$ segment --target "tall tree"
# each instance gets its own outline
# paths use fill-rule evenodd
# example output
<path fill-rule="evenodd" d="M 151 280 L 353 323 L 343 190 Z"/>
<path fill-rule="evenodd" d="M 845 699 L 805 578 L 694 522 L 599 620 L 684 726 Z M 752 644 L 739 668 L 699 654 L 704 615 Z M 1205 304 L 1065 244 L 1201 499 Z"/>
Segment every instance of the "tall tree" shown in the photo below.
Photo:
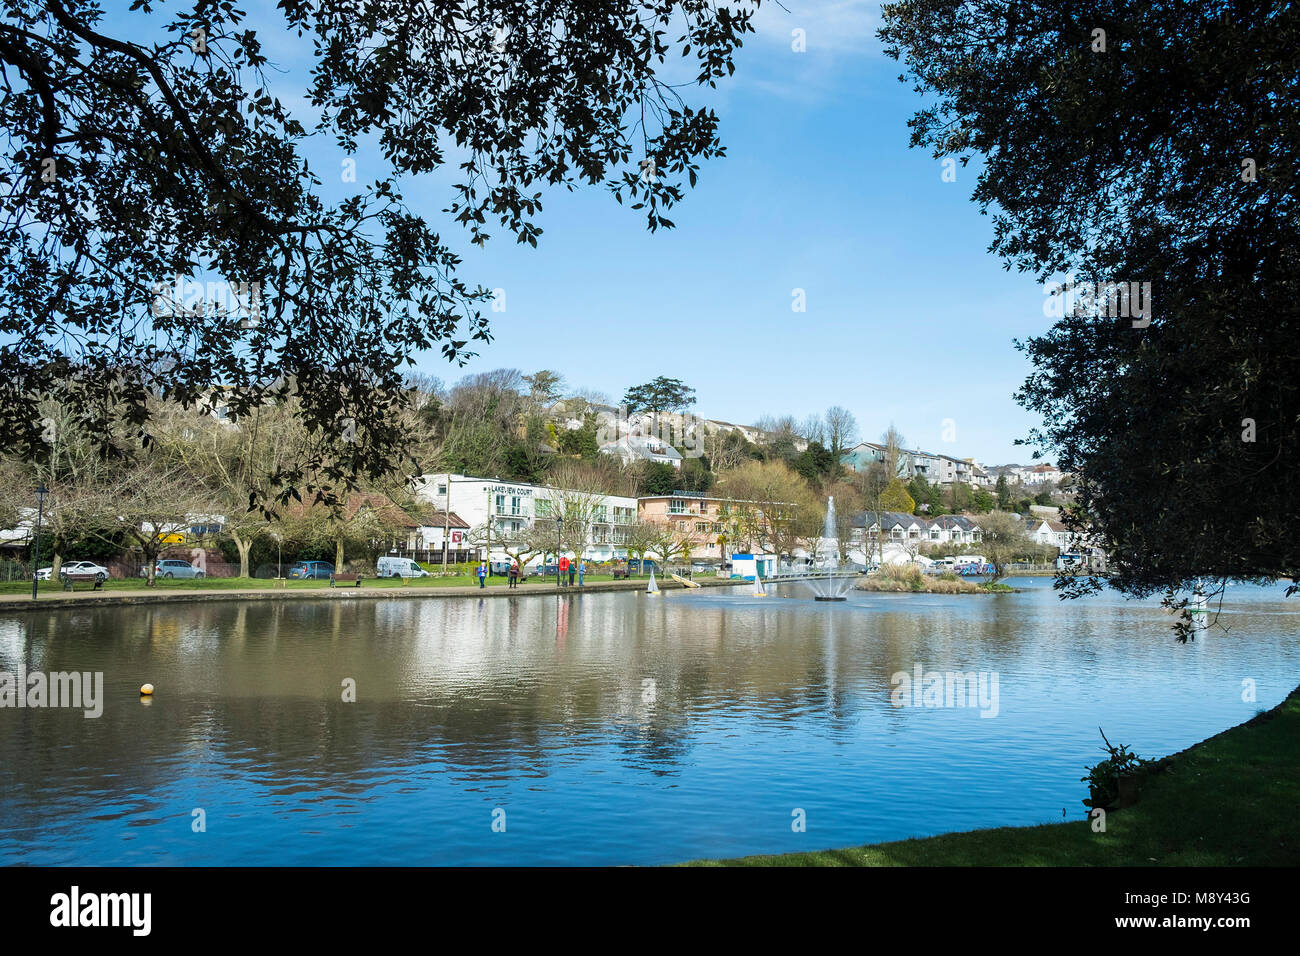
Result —
<path fill-rule="evenodd" d="M 826 438 L 827 447 L 836 455 L 837 470 L 839 456 L 843 451 L 857 442 L 859 434 L 856 418 L 851 412 L 841 406 L 833 406 L 825 412 Z"/>
<path fill-rule="evenodd" d="M 752 28 L 752 6 L 620 0 L 599 9 L 529 0 L 455 0 L 427 5 L 395 0 L 291 0 L 262 7 L 256 30 L 234 3 L 194 2 L 189 10 L 135 2 L 129 18 L 108 22 L 98 0 L 7 3 L 0 17 L 0 66 L 3 72 L 0 220 L 6 228 L 0 289 L 0 447 L 31 455 L 45 447 L 34 406 L 49 393 L 85 410 L 97 439 L 114 440 L 113 418 L 139 427 L 148 417 L 151 395 L 199 406 L 220 386 L 228 415 L 242 421 L 271 398 L 294 395 L 309 429 L 335 437 L 336 483 L 387 473 L 400 465 L 407 447 L 392 413 L 409 399 L 403 377 L 416 352 L 437 348 L 450 361 L 464 362 L 470 343 L 490 339 L 483 306 L 494 294 L 464 281 L 454 244 L 403 197 L 402 184 L 458 163 L 444 207 L 474 245 L 484 244 L 494 224 L 521 243 L 538 244 L 542 189 L 598 184 L 645 217 L 650 231 L 673 225 L 665 215 L 696 181 L 701 161 L 721 154 L 716 114 L 689 105 L 660 71 L 672 52 L 688 56 L 695 84 L 711 87 L 734 70 L 733 52 Z M 304 35 L 306 90 L 290 88 L 267 56 L 262 36 Z M 313 136 L 339 151 L 310 167 L 302 149 Z M 190 293 L 211 276 L 240 290 L 234 296 Z M 345 195 L 335 201 L 322 186 L 322 165 L 343 182 Z M 301 98 L 313 122 L 310 131 L 286 104 Z M 291 468 L 284 477 L 291 487 L 303 477 Z"/>
<path fill-rule="evenodd" d="M 883 447 L 883 460 L 887 474 L 892 478 L 910 478 L 910 465 L 905 448 L 905 438 L 892 423 L 881 436 L 880 443 Z"/>
<path fill-rule="evenodd" d="M 1105 549 L 1111 585 L 1135 596 L 1188 588 L 1198 578 L 1281 576 L 1300 582 L 1300 542 L 1290 530 L 1300 517 L 1291 474 L 1300 455 L 1300 295 L 1300 190 L 1296 190 L 1295 157 L 1300 154 L 1295 92 L 1300 76 L 1300 8 L 1293 4 L 1227 2 L 1181 3 L 1084 0 L 904 0 L 886 5 L 882 38 L 927 101 L 912 121 L 912 143 L 948 159 L 982 157 L 973 199 L 993 215 L 993 249 L 1009 264 L 1051 282 L 1044 310 L 1056 324 L 1021 345 L 1036 367 L 1017 397 L 1045 421 L 1030 438 L 1077 478 L 1065 523 Z M 1092 578 L 1058 581 L 1071 596 L 1101 586 Z"/>
<path fill-rule="evenodd" d="M 651 412 L 654 417 L 654 427 L 657 435 L 659 427 L 659 416 L 661 412 L 681 412 L 695 402 L 694 389 L 687 386 L 680 380 L 659 376 L 650 382 L 628 388 L 624 394 L 622 401 L 630 413 L 645 411 Z"/>

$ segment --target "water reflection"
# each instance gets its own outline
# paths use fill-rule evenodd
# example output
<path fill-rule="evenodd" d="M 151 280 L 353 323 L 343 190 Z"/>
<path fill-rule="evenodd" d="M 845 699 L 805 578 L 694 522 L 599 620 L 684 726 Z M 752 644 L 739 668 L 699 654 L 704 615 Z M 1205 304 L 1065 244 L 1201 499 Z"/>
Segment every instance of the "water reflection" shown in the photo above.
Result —
<path fill-rule="evenodd" d="M 0 670 L 104 671 L 104 716 L 86 721 L 79 712 L 0 710 L 0 862 L 74 863 L 633 863 L 847 844 L 962 828 L 1059 820 L 1063 805 L 1080 811 L 1082 766 L 1096 760 L 1096 726 L 1145 754 L 1171 753 L 1281 700 L 1295 675 L 1297 618 L 1279 589 L 1234 588 L 1231 631 L 1211 630 L 1187 647 L 1174 644 L 1158 604 L 1108 598 L 1062 605 L 1041 580 L 1021 594 L 1000 596 L 854 595 L 844 604 L 818 604 L 777 587 L 766 600 L 738 592 L 567 594 L 502 599 L 263 602 L 77 609 L 0 619 Z M 1002 699 L 998 718 L 986 721 L 973 711 L 890 707 L 891 675 L 919 664 L 927 669 L 999 672 Z M 487 804 L 510 807 L 510 835 L 493 835 L 484 814 Z M 809 810 L 809 834 L 789 832 L 791 806 Z M 190 811 L 207 810 L 210 840 L 191 834 Z M 1257 680 L 1259 702 L 1240 701 L 1241 678 Z M 152 706 L 141 706 L 136 689 L 147 680 L 158 687 Z M 356 703 L 343 701 L 344 681 L 355 682 Z"/>

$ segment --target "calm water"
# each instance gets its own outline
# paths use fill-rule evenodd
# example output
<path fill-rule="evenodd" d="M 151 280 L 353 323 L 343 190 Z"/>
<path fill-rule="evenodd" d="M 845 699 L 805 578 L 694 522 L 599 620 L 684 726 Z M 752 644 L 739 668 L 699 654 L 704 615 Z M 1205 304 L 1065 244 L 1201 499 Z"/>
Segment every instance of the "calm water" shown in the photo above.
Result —
<path fill-rule="evenodd" d="M 476 600 L 358 600 L 88 609 L 0 618 L 0 671 L 104 671 L 106 704 L 99 720 L 74 711 L 0 709 L 0 864 L 652 864 L 704 857 L 823 848 L 980 827 L 1082 818 L 1083 767 L 1100 758 L 1098 728 L 1147 757 L 1174 752 L 1277 704 L 1300 680 L 1300 602 L 1285 600 L 1282 588 L 1230 587 L 1220 624 L 1187 647 L 1174 644 L 1158 602 L 1128 602 L 1111 594 L 1062 605 L 1046 579 L 1026 579 L 1023 593 L 997 596 L 852 595 L 846 604 L 814 604 L 793 584 L 763 600 L 730 590 Z M 890 676 L 920 663 L 925 669 L 997 672 L 998 715 L 983 719 L 975 708 L 893 708 Z M 152 705 L 141 705 L 136 689 L 147 680 L 158 688 Z M 207 832 L 192 833 L 193 809 L 205 810 Z M 1241 701 L 1245 678 L 1256 681 L 1257 702 Z M 342 682 L 356 681 L 356 703 L 342 702 Z M 795 807 L 806 813 L 806 833 L 791 831 Z M 496 809 L 504 810 L 505 832 L 492 831 Z"/>

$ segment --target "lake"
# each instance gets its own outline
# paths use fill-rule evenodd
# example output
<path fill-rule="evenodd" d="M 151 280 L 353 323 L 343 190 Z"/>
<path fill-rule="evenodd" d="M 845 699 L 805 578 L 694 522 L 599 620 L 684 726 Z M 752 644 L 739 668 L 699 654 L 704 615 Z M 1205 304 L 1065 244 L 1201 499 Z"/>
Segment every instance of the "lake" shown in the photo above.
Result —
<path fill-rule="evenodd" d="M 486 598 L 395 598 L 78 608 L 0 616 L 0 672 L 103 672 L 103 713 L 91 720 L 75 709 L 0 708 L 0 864 L 243 865 L 644 864 L 844 846 L 975 828 L 1082 819 L 1085 767 L 1103 757 L 1098 729 L 1148 758 L 1175 752 L 1276 705 L 1300 680 L 1300 602 L 1284 598 L 1284 587 L 1230 586 L 1216 626 L 1178 646 L 1157 600 L 1127 601 L 1113 593 L 1062 603 L 1045 578 L 1013 579 L 1021 593 L 994 595 L 851 594 L 845 603 L 816 603 L 800 583 L 769 587 L 769 598 L 752 597 L 748 588 Z M 971 671 L 996 679 L 996 706 L 894 706 L 892 676 Z M 158 689 L 147 705 L 137 693 L 145 681 Z M 1253 681 L 1255 701 L 1243 700 L 1243 681 Z"/>

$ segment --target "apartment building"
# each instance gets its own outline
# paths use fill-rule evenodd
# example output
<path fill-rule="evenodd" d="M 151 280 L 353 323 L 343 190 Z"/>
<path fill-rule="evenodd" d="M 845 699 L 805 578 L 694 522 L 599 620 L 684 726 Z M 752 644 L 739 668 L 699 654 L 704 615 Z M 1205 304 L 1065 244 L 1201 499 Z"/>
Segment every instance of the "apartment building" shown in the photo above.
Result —
<path fill-rule="evenodd" d="M 416 497 L 442 511 L 451 511 L 463 518 L 471 529 L 483 529 L 490 526 L 492 535 L 505 537 L 534 527 L 538 521 L 551 522 L 559 507 L 558 502 L 574 494 L 540 485 L 447 473 L 422 475 L 416 479 Z M 589 508 L 592 520 L 591 539 L 582 556 L 589 561 L 605 561 L 626 556 L 621 546 L 623 530 L 637 519 L 637 499 L 630 497 L 590 494 Z M 485 559 L 484 548 L 480 544 L 474 551 L 474 560 Z M 491 560 L 506 560 L 506 554 L 493 548 Z"/>

